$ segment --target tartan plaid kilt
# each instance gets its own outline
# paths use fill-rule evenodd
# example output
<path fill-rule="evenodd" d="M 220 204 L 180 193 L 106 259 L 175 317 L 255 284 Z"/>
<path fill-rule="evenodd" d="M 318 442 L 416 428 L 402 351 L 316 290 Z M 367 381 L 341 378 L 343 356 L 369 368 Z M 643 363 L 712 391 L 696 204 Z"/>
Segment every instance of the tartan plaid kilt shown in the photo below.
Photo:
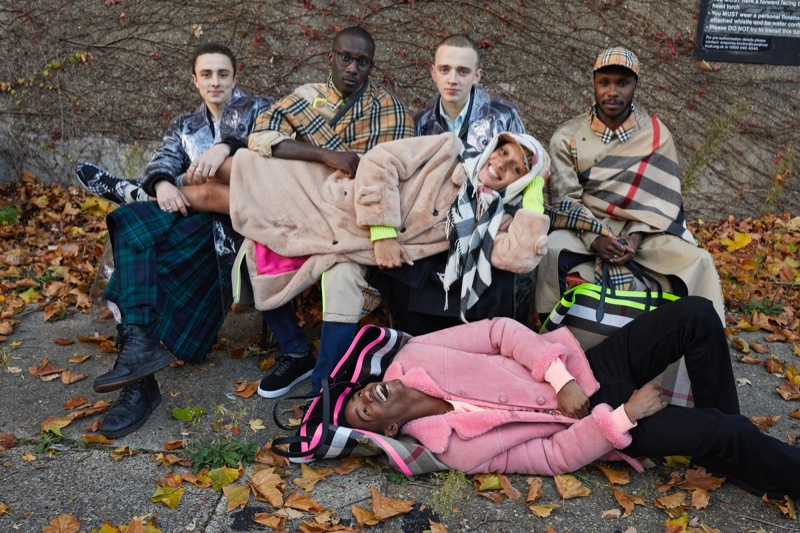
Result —
<path fill-rule="evenodd" d="M 104 298 L 117 304 L 123 315 L 123 322 L 131 324 L 155 323 L 157 336 L 172 354 L 185 361 L 195 363 L 201 362 L 211 350 L 230 304 L 230 296 L 225 297 L 223 289 L 230 286 L 230 268 L 221 268 L 226 256 L 219 258 L 215 246 L 215 224 L 213 215 L 195 214 L 186 217 L 161 211 L 154 201 L 131 203 L 117 208 L 106 217 L 114 254 L 115 268 L 104 294 Z M 232 262 L 236 250 L 227 262 Z"/>
<path fill-rule="evenodd" d="M 542 325 L 540 333 L 545 333 L 566 326 L 576 338 L 584 352 L 603 341 L 607 337 L 637 317 L 662 305 L 680 298 L 677 296 L 659 291 L 624 291 L 589 283 L 584 283 L 566 291 Z M 683 357 L 667 367 L 665 371 L 656 378 L 661 382 L 664 395 L 671 405 L 694 406 L 690 382 Z"/>
<path fill-rule="evenodd" d="M 391 466 L 409 476 L 450 469 L 440 462 L 433 453 L 413 438 L 405 436 L 391 438 L 380 434 L 339 425 L 347 398 L 350 392 L 372 382 L 381 381 L 384 374 L 396 354 L 411 336 L 397 330 L 369 325 L 360 330 L 348 351 L 335 368 L 330 377 L 323 380 L 322 391 L 313 398 L 295 436 L 274 439 L 272 448 L 275 452 L 288 457 L 294 462 L 308 462 L 318 459 L 382 455 L 384 460 Z M 288 429 L 278 420 L 279 401 L 273 408 L 273 417 L 279 428 Z M 293 397 L 286 400 L 308 397 Z"/>

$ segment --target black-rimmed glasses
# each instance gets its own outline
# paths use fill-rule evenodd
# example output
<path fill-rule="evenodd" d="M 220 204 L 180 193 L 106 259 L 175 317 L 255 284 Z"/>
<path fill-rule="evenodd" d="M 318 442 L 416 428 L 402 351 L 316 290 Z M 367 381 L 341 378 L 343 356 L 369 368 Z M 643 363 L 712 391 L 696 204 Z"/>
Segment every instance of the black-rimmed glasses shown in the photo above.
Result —
<path fill-rule="evenodd" d="M 362 72 L 367 71 L 372 65 L 372 61 L 366 57 L 356 58 L 352 57 L 348 52 L 339 52 L 335 50 L 332 50 L 336 56 L 338 64 L 342 67 L 346 67 L 355 61 L 358 70 Z"/>

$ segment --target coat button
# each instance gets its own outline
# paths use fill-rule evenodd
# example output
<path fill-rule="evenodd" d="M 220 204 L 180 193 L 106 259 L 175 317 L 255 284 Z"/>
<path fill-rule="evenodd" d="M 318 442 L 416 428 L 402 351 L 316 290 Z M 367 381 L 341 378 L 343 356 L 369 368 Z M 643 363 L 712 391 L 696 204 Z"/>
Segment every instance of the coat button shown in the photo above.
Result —
<path fill-rule="evenodd" d="M 400 230 L 400 233 L 404 233 L 406 230 L 405 226 L 404 228 L 403 226 Z"/>
<path fill-rule="evenodd" d="M 338 243 L 338 241 L 334 240 L 332 243 L 332 245 L 337 245 Z"/>
<path fill-rule="evenodd" d="M 501 395 L 498 399 L 500 403 L 507 403 L 508 401 L 508 400 L 507 396 L 503 395 Z"/>
<path fill-rule="evenodd" d="M 432 216 L 437 216 L 439 215 L 439 211 L 435 209 L 432 214 L 434 215 Z"/>
<path fill-rule="evenodd" d="M 544 405 L 545 403 L 545 398 L 541 396 L 537 397 L 536 401 L 538 405 Z"/>

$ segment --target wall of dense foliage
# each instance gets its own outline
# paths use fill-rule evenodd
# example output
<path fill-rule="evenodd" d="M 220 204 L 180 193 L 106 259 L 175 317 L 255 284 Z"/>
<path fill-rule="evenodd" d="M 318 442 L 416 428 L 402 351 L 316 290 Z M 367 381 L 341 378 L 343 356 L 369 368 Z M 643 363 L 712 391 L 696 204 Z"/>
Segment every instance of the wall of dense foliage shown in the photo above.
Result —
<path fill-rule="evenodd" d="M 188 60 L 195 45 L 212 40 L 226 43 L 239 55 L 240 87 L 278 97 L 301 83 L 324 79 L 328 70 L 326 56 L 333 33 L 345 26 L 361 23 L 379 42 L 373 77 L 391 86 L 410 108 L 418 109 L 435 90 L 428 73 L 433 45 L 449 33 L 468 33 L 481 45 L 485 85 L 492 94 L 516 101 L 529 131 L 547 143 L 557 124 L 587 109 L 592 100 L 590 71 L 595 55 L 606 46 L 621 44 L 638 52 L 642 65 L 637 102 L 658 115 L 670 126 L 677 140 L 685 173 L 686 205 L 690 216 L 712 218 L 787 209 L 797 215 L 800 202 L 795 152 L 800 136 L 800 68 L 726 63 L 703 64 L 692 56 L 699 0 L 503 0 L 488 2 L 465 0 L 407 1 L 149 0 L 26 0 L 0 3 L 0 24 L 6 59 L 0 65 L 0 118 L 5 134 L 0 137 L 0 180 L 16 179 L 22 169 L 30 169 L 46 180 L 70 181 L 75 160 L 91 159 L 133 178 L 172 117 L 200 103 L 190 82 Z"/>

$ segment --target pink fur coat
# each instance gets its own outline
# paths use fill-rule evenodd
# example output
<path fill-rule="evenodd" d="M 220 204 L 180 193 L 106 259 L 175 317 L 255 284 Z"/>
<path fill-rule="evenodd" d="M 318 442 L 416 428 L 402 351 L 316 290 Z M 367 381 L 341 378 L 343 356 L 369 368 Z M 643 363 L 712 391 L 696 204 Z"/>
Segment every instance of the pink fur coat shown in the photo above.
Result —
<path fill-rule="evenodd" d="M 386 372 L 385 380 L 399 379 L 406 385 L 435 397 L 465 402 L 491 409 L 484 411 L 457 413 L 420 418 L 403 426 L 402 432 L 411 435 L 436 454 L 439 459 L 450 467 L 467 473 L 498 472 L 545 475 L 558 475 L 574 471 L 597 459 L 624 459 L 640 470 L 638 462 L 614 450 L 626 447 L 631 441 L 629 434 L 619 432 L 610 420 L 611 408 L 604 404 L 595 407 L 590 416 L 580 420 L 572 419 L 556 413 L 557 399 L 554 389 L 543 377 L 555 358 L 561 358 L 569 372 L 587 395 L 591 396 L 599 386 L 579 345 L 566 327 L 540 336 L 512 319 L 498 318 L 464 325 L 411 339 Z"/>

